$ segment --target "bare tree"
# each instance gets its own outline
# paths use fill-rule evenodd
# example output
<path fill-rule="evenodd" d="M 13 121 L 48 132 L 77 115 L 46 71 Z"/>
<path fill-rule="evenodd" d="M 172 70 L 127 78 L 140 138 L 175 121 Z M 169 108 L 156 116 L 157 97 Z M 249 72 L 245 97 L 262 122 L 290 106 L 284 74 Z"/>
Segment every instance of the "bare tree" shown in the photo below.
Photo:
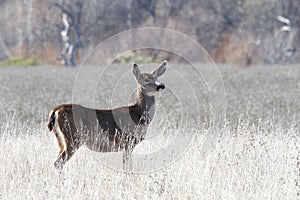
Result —
<path fill-rule="evenodd" d="M 62 59 L 62 63 L 66 66 L 76 66 L 74 55 L 75 51 L 82 47 L 82 43 L 81 36 L 82 36 L 81 29 L 81 21 L 83 9 L 84 1 L 82 0 L 78 0 L 78 1 L 70 3 L 66 3 L 62 4 L 56 3 L 55 5 L 62 13 L 62 22 L 63 26 L 58 24 L 56 25 L 59 29 L 59 33 L 61 37 L 62 45 L 62 49 L 61 53 Z"/>

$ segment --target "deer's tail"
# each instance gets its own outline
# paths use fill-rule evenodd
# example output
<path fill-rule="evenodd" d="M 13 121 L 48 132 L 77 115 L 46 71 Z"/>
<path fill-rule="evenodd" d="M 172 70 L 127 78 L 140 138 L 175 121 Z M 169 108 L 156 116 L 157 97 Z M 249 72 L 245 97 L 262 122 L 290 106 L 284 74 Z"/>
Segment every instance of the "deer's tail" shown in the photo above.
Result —
<path fill-rule="evenodd" d="M 49 131 L 52 131 L 54 126 L 55 120 L 56 119 L 55 116 L 55 110 L 52 110 L 50 113 L 49 117 L 49 121 L 47 126 L 48 126 Z"/>

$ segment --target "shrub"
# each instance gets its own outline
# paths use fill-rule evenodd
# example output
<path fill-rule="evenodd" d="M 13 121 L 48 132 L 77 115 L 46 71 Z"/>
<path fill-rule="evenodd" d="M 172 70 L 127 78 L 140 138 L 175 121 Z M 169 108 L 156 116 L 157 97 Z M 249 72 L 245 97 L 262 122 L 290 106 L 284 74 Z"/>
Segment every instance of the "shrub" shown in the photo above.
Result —
<path fill-rule="evenodd" d="M 148 56 L 142 55 L 134 52 L 130 52 L 125 54 L 120 54 L 116 56 L 118 58 L 114 61 L 117 63 L 119 63 L 123 64 L 135 62 L 138 63 L 150 63 L 159 62 L 159 60 L 153 56 Z"/>
<path fill-rule="evenodd" d="M 0 62 L 0 66 L 31 66 L 40 65 L 41 63 L 40 61 L 35 58 L 24 58 L 16 57 L 13 57 L 9 58 L 5 60 Z"/>

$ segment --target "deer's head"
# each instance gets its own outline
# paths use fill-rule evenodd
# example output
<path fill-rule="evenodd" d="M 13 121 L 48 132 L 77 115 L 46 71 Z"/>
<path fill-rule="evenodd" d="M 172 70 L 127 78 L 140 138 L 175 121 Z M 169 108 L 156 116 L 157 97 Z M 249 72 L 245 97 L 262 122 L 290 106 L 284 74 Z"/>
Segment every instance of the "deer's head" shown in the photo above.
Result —
<path fill-rule="evenodd" d="M 166 67 L 167 61 L 165 61 L 159 65 L 157 69 L 156 69 L 151 73 L 141 73 L 141 72 L 137 64 L 134 63 L 133 66 L 133 73 L 135 77 L 139 87 L 147 94 L 152 94 L 164 89 L 165 89 L 165 85 L 160 81 L 157 79 L 162 75 L 163 75 L 166 70 Z"/>

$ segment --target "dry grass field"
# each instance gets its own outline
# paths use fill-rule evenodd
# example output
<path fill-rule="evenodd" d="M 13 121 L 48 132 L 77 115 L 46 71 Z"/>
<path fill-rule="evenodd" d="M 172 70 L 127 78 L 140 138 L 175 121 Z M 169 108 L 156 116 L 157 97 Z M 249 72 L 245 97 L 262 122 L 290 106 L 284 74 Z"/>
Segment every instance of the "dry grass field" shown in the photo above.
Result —
<path fill-rule="evenodd" d="M 239 68 L 232 66 L 219 66 L 226 93 L 226 118 L 221 126 L 212 127 L 210 123 L 209 102 L 209 91 L 205 90 L 205 84 L 193 89 L 202 97 L 197 100 L 199 109 L 193 113 L 193 105 L 186 106 L 190 113 L 199 117 L 190 143 L 172 164 L 155 171 L 135 174 L 128 174 L 103 164 L 85 147 L 81 148 L 66 165 L 61 174 L 52 166 L 59 150 L 53 135 L 46 128 L 48 114 L 51 108 L 63 103 L 77 101 L 91 107 L 107 108 L 123 105 L 133 101 L 135 85 L 133 76 L 129 75 L 123 79 L 131 79 L 118 84 L 114 80 L 119 80 L 117 70 L 121 68 L 131 72 L 129 66 L 116 66 L 116 71 L 108 71 L 99 78 L 99 67 L 87 67 L 84 71 L 86 76 L 77 78 L 77 69 L 50 66 L 30 67 L 2 67 L 0 75 L 0 160 L 0 199 L 177 199 L 300 199 L 300 191 L 300 66 L 258 66 L 250 68 Z M 177 109 L 181 104 L 174 92 L 186 94 L 186 99 L 192 98 L 183 84 L 177 83 L 176 89 L 164 91 L 157 96 L 157 112 L 149 130 L 149 137 L 137 146 L 136 153 L 149 151 L 160 147 L 170 140 L 172 133 L 185 134 L 185 126 L 177 126 L 177 121 L 181 116 Z M 215 132 L 212 144 L 208 149 L 205 145 L 207 134 Z M 162 78 L 167 87 L 179 77 L 167 76 Z M 203 65 L 203 69 L 209 76 L 211 66 Z M 74 93 L 74 86 L 79 83 L 80 92 Z M 184 78 L 192 84 L 197 80 Z M 180 66 L 177 70 L 183 70 L 185 66 Z M 122 91 L 117 87 L 125 87 Z"/>

